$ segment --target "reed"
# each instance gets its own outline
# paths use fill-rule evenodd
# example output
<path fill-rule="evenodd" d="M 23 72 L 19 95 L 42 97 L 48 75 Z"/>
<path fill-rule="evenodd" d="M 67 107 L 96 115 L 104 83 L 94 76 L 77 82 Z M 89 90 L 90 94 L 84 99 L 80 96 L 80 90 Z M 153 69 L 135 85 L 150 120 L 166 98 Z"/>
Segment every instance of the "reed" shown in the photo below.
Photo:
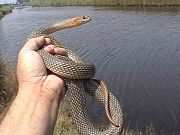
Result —
<path fill-rule="evenodd" d="M 130 6 L 134 5 L 145 6 L 167 6 L 172 5 L 170 6 L 180 5 L 180 1 L 178 0 L 50 0 L 33 0 L 32 2 L 32 6 L 57 6 L 74 5 L 86 5 L 103 6 L 108 6 L 117 5 Z"/>

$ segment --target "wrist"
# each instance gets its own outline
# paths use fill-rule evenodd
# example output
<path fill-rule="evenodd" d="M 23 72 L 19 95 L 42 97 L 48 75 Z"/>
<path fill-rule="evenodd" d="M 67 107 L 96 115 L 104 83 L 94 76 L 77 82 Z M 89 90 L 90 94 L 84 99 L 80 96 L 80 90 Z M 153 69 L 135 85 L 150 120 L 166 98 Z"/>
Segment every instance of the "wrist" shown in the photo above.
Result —
<path fill-rule="evenodd" d="M 49 134 L 53 132 L 53 128 L 55 123 L 58 110 L 58 101 L 56 98 L 53 100 L 48 99 L 47 97 L 42 95 L 41 90 L 42 92 L 42 87 L 36 85 L 36 86 L 30 85 L 32 86 L 26 85 L 20 85 L 18 93 L 9 110 L 2 123 L 0 127 L 0 132 L 2 131 L 3 133 L 12 134 L 34 134 L 35 132 L 40 135 L 45 133 Z M 21 130 L 26 128 L 26 133 L 23 133 L 25 132 Z M 2 128 L 5 127 L 7 128 Z"/>
<path fill-rule="evenodd" d="M 40 92 L 42 88 L 42 84 L 38 83 L 40 84 L 32 83 L 19 83 L 18 88 L 18 95 L 27 93 L 28 94 L 32 96 L 40 93 Z"/>
<path fill-rule="evenodd" d="M 52 102 L 57 102 L 58 105 L 59 103 L 58 99 L 59 97 L 59 93 L 57 93 L 52 90 L 45 87 L 41 84 L 29 84 L 25 83 L 27 84 L 19 85 L 19 89 L 17 95 L 17 99 L 21 100 L 18 102 L 25 102 L 25 101 L 29 102 L 28 100 L 34 101 L 38 101 L 47 102 L 46 104 L 48 105 L 49 104 L 48 102 L 52 103 L 50 102 L 54 101 Z"/>

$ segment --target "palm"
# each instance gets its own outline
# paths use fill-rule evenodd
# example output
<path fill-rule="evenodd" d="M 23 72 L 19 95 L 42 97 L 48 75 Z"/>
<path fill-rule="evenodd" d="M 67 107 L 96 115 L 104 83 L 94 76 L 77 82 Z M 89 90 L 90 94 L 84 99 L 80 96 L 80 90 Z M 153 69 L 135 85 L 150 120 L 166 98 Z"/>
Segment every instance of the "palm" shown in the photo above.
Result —
<path fill-rule="evenodd" d="M 50 95 L 55 94 L 56 96 L 60 89 L 64 88 L 64 84 L 61 78 L 58 76 L 51 73 L 47 72 L 47 70 L 40 55 L 35 51 L 33 51 L 37 49 L 35 47 L 38 46 L 37 42 L 33 42 L 30 44 L 34 44 L 34 47 L 33 46 L 30 50 L 28 43 L 22 49 L 19 54 L 17 70 L 18 75 L 18 80 L 20 85 L 25 85 L 32 84 L 37 85 L 37 84 L 44 88 L 46 91 L 47 89 L 48 94 Z M 50 53 L 58 53 L 58 51 L 52 47 L 52 45 L 49 46 L 51 47 L 47 47 L 47 49 L 44 49 Z M 40 41 L 40 43 L 44 42 L 45 41 Z M 51 92 L 53 93 L 49 94 Z M 49 44 L 44 44 L 47 45 Z M 59 52 L 61 52 L 60 50 Z M 49 91 L 50 90 L 52 91 Z"/>

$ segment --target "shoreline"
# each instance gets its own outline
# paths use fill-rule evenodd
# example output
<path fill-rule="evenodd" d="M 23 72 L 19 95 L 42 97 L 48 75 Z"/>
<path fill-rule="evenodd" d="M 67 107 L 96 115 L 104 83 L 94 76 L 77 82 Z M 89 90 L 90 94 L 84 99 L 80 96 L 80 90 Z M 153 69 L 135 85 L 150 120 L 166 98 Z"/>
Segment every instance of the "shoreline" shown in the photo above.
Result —
<path fill-rule="evenodd" d="M 50 2 L 46 0 L 44 0 L 42 3 L 42 0 L 37 0 L 39 1 L 33 2 L 27 4 L 30 5 L 33 7 L 54 7 L 71 6 L 138 6 L 142 7 L 153 6 L 161 7 L 172 6 L 180 6 L 180 2 L 173 2 L 166 0 L 167 1 L 156 2 L 152 2 L 152 0 L 145 0 L 138 2 L 140 1 L 134 0 L 133 2 L 131 1 L 127 1 L 129 0 L 122 2 L 124 1 L 120 2 L 119 2 L 111 0 L 111 2 L 99 1 L 100 0 L 94 1 L 85 1 L 87 0 L 77 2 L 71 1 L 71 0 L 67 2 L 66 0 L 62 0 L 61 2 L 54 0 L 51 2 Z"/>
<path fill-rule="evenodd" d="M 34 7 L 59 7 L 74 6 L 83 6 L 81 7 L 85 6 L 100 7 L 106 7 L 104 6 L 109 7 L 180 7 L 180 4 L 158 4 L 160 5 L 154 4 L 148 4 L 150 5 L 146 4 L 148 5 L 139 4 L 135 4 L 121 5 L 104 5 L 106 4 L 102 5 L 98 5 L 88 4 L 80 5 L 76 4 L 78 5 L 74 4 L 69 4 L 65 5 L 51 5 L 41 6 L 35 5 L 37 6 L 33 5 L 31 6 Z"/>
<path fill-rule="evenodd" d="M 10 13 L 12 13 L 12 7 L 11 7 L 7 5 L 3 6 L 5 5 L 0 5 L 0 19 L 4 17 L 6 15 Z"/>

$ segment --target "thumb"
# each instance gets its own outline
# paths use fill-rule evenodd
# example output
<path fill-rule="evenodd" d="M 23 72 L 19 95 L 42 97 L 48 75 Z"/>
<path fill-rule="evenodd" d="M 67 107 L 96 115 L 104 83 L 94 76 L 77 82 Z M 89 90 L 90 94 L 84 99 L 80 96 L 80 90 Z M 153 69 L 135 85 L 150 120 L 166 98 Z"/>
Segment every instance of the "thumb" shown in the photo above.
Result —
<path fill-rule="evenodd" d="M 44 37 L 42 35 L 41 37 L 33 38 L 28 40 L 28 41 L 24 46 L 22 49 L 26 49 L 36 51 L 44 45 L 46 41 Z"/>

